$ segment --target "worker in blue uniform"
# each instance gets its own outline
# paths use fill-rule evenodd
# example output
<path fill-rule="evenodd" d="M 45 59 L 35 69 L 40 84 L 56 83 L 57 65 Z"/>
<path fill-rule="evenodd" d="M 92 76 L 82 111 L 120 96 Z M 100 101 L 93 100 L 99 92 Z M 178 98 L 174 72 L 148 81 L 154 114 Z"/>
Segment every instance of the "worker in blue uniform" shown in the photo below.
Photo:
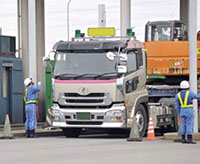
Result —
<path fill-rule="evenodd" d="M 26 119 L 25 123 L 26 135 L 27 138 L 34 138 L 35 136 L 35 131 L 37 120 L 36 115 L 36 111 L 37 97 L 36 93 L 40 91 L 41 89 L 41 81 L 40 83 L 39 81 L 37 86 L 34 85 L 34 83 L 31 78 L 26 78 L 24 81 L 24 85 L 26 86 L 24 99 L 25 103 L 25 107 Z"/>
<path fill-rule="evenodd" d="M 180 88 L 182 89 L 176 96 L 176 110 L 178 115 L 181 119 L 180 132 L 180 134 L 182 138 L 182 143 L 187 143 L 196 144 L 196 142 L 194 142 L 192 138 L 194 121 L 193 101 L 193 99 L 200 99 L 200 94 L 195 94 L 193 91 L 189 90 L 189 86 L 190 88 L 188 81 L 185 81 L 185 80 L 180 83 Z M 187 134 L 187 138 L 186 140 L 186 136 Z"/>

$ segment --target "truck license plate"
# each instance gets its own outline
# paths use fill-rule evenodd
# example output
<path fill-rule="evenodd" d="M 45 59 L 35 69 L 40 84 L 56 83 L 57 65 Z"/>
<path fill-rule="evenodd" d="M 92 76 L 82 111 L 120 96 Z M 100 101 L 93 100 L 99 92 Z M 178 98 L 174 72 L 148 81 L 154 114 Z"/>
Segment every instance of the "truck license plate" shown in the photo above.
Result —
<path fill-rule="evenodd" d="M 81 113 L 76 113 L 77 117 L 77 120 L 90 120 L 91 118 L 91 114 L 89 113 L 85 113 L 81 112 L 83 113 L 79 112 Z"/>

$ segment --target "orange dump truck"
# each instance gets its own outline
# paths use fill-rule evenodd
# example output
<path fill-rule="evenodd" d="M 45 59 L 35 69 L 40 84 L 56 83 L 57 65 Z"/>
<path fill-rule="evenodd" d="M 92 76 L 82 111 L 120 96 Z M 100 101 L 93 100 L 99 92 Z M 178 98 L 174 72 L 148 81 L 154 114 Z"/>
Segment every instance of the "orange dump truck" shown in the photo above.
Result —
<path fill-rule="evenodd" d="M 149 77 L 157 78 L 158 76 L 162 76 L 167 82 L 164 84 L 179 84 L 181 80 L 188 80 L 189 76 L 189 47 L 187 27 L 183 22 L 179 21 L 157 21 L 153 22 L 148 22 L 146 25 L 145 36 L 145 40 L 144 44 L 147 54 L 147 73 Z M 200 73 L 200 42 L 198 40 L 197 45 L 198 68 L 197 69 L 199 75 Z"/>
<path fill-rule="evenodd" d="M 178 42 L 174 41 L 152 41 L 148 42 L 145 42 L 144 44 L 147 51 L 148 70 L 147 71 L 148 75 L 159 75 L 172 76 L 177 75 L 175 76 L 184 75 L 189 75 L 189 42 L 187 41 L 182 41 Z M 200 41 L 198 41 L 197 47 L 198 67 L 197 72 L 198 70 L 198 74 L 200 74 Z"/>
<path fill-rule="evenodd" d="M 155 102 L 155 93 L 158 92 L 160 87 L 162 88 L 167 86 L 168 88 L 176 86 L 178 87 L 182 80 L 189 80 L 189 47 L 187 27 L 183 22 L 179 21 L 158 21 L 154 22 L 149 22 L 146 24 L 145 35 L 145 39 L 144 46 L 146 50 L 147 54 L 147 73 L 148 77 L 147 84 L 152 85 L 159 84 L 155 88 L 153 95 Z M 200 30 L 197 34 L 197 71 L 198 77 L 200 74 Z M 161 93 L 160 97 L 159 102 L 166 104 L 171 101 L 174 102 L 173 98 L 170 100 L 167 95 L 164 99 Z M 200 107 L 199 109 L 199 131 L 200 129 Z M 198 80 L 198 90 L 200 90 L 200 84 Z"/>

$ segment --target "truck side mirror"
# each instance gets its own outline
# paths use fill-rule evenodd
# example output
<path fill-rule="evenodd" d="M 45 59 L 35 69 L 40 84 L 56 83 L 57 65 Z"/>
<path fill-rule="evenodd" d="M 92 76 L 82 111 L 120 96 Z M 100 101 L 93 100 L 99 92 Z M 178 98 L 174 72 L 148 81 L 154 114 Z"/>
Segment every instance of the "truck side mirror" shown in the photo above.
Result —
<path fill-rule="evenodd" d="M 128 57 L 126 53 L 122 53 L 118 55 L 120 56 L 119 57 L 120 61 L 127 61 Z"/>
<path fill-rule="evenodd" d="M 120 73 L 127 73 L 127 66 L 125 65 L 118 65 L 117 68 L 117 72 Z"/>
<path fill-rule="evenodd" d="M 114 53 L 109 51 L 109 52 L 106 53 L 106 57 L 110 60 L 113 61 L 115 59 L 116 55 Z"/>
<path fill-rule="evenodd" d="M 43 64 L 46 68 L 47 67 L 48 61 L 51 59 L 49 57 L 45 56 L 42 58 Z"/>

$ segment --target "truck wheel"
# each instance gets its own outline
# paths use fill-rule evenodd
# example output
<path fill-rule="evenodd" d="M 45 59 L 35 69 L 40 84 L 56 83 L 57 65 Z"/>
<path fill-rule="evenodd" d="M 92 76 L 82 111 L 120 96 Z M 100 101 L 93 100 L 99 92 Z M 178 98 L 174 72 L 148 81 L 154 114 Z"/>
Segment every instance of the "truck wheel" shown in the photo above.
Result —
<path fill-rule="evenodd" d="M 75 138 L 79 137 L 80 133 L 81 133 L 81 129 L 79 128 L 63 128 L 62 130 L 64 135 L 67 137 Z"/>
<path fill-rule="evenodd" d="M 137 108 L 136 107 L 135 116 L 136 120 L 138 124 L 138 128 L 140 136 L 141 137 L 143 137 L 147 129 L 147 122 L 148 122 L 147 118 L 147 114 L 144 106 L 140 104 L 139 104 Z"/>

